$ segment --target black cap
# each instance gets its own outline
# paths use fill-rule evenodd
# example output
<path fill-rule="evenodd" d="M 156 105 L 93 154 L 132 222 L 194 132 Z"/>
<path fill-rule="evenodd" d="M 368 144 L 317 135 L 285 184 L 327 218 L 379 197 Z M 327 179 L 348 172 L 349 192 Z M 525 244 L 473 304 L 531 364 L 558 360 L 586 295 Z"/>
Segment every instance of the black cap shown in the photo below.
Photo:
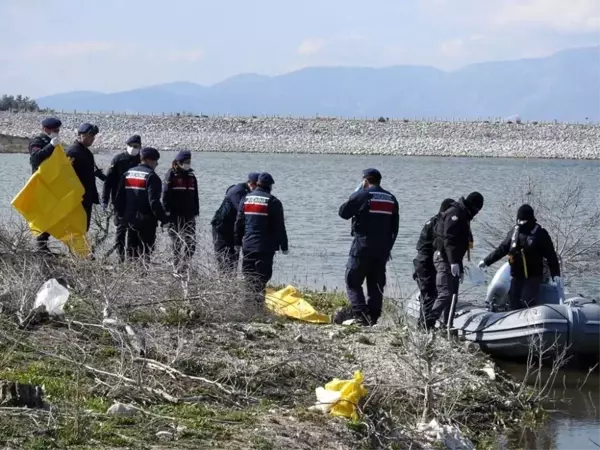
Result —
<path fill-rule="evenodd" d="M 381 174 L 377 169 L 373 168 L 368 168 L 363 171 L 363 178 L 367 178 L 368 177 L 373 178 L 380 181 L 382 179 L 382 175 Z"/>
<path fill-rule="evenodd" d="M 190 151 L 186 150 L 181 150 L 176 156 L 175 160 L 179 162 L 182 162 L 187 160 L 191 160 L 192 155 Z"/>
<path fill-rule="evenodd" d="M 250 172 L 248 175 L 248 182 L 256 184 L 257 182 L 258 184 L 259 175 L 261 175 L 257 172 Z"/>
<path fill-rule="evenodd" d="M 141 146 L 141 136 L 136 134 L 136 135 L 131 136 L 126 142 L 126 145 L 132 145 L 136 144 Z"/>
<path fill-rule="evenodd" d="M 482 208 L 484 203 L 484 199 L 482 195 L 478 192 L 473 192 L 469 194 L 465 200 L 465 204 L 471 209 L 475 212 L 479 212 Z"/>
<path fill-rule="evenodd" d="M 150 160 L 154 161 L 158 161 L 160 157 L 160 155 L 159 151 L 154 148 L 150 147 L 146 147 L 141 150 L 140 155 L 142 159 Z"/>
<path fill-rule="evenodd" d="M 78 130 L 78 134 L 90 134 L 95 135 L 99 133 L 99 128 L 95 125 L 88 123 L 85 123 L 81 124 Z"/>
<path fill-rule="evenodd" d="M 454 200 L 450 198 L 447 198 L 441 203 L 439 212 L 443 212 L 447 210 L 455 201 Z"/>
<path fill-rule="evenodd" d="M 258 184 L 269 186 L 273 185 L 275 183 L 273 178 L 269 173 L 265 172 L 264 172 L 259 175 L 258 180 Z"/>
<path fill-rule="evenodd" d="M 49 117 L 44 119 L 43 119 L 41 123 L 42 127 L 52 129 L 57 129 L 61 127 L 62 126 L 62 122 L 58 119 L 54 117 Z"/>
<path fill-rule="evenodd" d="M 517 214 L 517 220 L 520 221 L 533 221 L 535 220 L 534 211 L 532 207 L 528 204 L 523 204 L 523 205 L 519 207 Z"/>

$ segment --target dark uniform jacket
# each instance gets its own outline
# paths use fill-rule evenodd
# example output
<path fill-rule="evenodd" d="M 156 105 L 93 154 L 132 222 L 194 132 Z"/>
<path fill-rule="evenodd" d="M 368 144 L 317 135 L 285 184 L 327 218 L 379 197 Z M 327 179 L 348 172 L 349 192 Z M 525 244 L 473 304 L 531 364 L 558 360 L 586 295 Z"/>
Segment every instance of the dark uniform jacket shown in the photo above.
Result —
<path fill-rule="evenodd" d="M 163 205 L 166 213 L 178 218 L 191 219 L 199 215 L 199 197 L 197 180 L 192 170 L 169 169 L 165 176 L 163 186 Z"/>
<path fill-rule="evenodd" d="M 112 159 L 111 164 L 107 172 L 103 187 L 102 202 L 104 204 L 108 204 L 112 201 L 114 203 L 121 179 L 128 170 L 140 164 L 140 155 L 129 155 L 126 151 L 117 155 Z"/>
<path fill-rule="evenodd" d="M 225 196 L 220 206 L 215 213 L 211 222 L 213 229 L 220 239 L 222 241 L 229 246 L 234 247 L 234 229 L 240 203 L 250 190 L 247 183 L 240 183 L 230 186 L 226 191 Z"/>
<path fill-rule="evenodd" d="M 560 268 L 557 255 L 552 241 L 546 230 L 536 223 L 531 226 L 522 226 L 516 225 L 507 235 L 497 249 L 492 252 L 484 259 L 484 263 L 489 266 L 493 264 L 508 254 L 511 270 L 511 276 L 517 278 L 526 278 L 524 261 L 526 264 L 528 277 L 542 277 L 544 267 L 543 263 L 544 257 L 547 261 L 551 276 L 560 276 Z"/>
<path fill-rule="evenodd" d="M 470 246 L 472 238 L 470 223 L 474 215 L 465 203 L 463 197 L 440 215 L 437 221 L 434 230 L 435 237 L 434 244 L 435 251 L 440 251 L 441 257 L 450 264 L 459 264 L 462 270 L 462 261 Z"/>
<path fill-rule="evenodd" d="M 52 154 L 55 147 L 50 143 L 51 139 L 47 134 L 42 133 L 31 140 L 29 144 L 28 149 L 30 156 L 30 162 L 32 169 L 32 174 L 38 169 L 42 162 L 49 158 Z"/>
<path fill-rule="evenodd" d="M 83 198 L 83 204 L 87 206 L 94 204 L 99 204 L 99 196 L 96 184 L 95 178 L 105 181 L 106 177 L 96 165 L 93 154 L 90 149 L 77 141 L 68 148 L 66 154 L 72 161 L 73 167 L 85 190 Z"/>
<path fill-rule="evenodd" d="M 388 258 L 396 240 L 399 228 L 399 206 L 397 200 L 392 194 L 378 186 L 372 186 L 367 189 L 358 191 L 352 194 L 347 202 L 340 207 L 339 216 L 345 220 L 352 219 L 352 235 L 354 239 L 350 252 L 350 256 L 357 257 L 363 256 Z"/>
<path fill-rule="evenodd" d="M 417 256 L 415 259 L 415 263 L 423 270 L 429 270 L 434 269 L 433 264 L 433 254 L 435 250 L 433 243 L 435 239 L 435 225 L 442 214 L 443 213 L 438 213 L 426 222 L 422 229 L 417 242 Z"/>
<path fill-rule="evenodd" d="M 422 229 L 416 245 L 417 255 L 416 259 L 424 265 L 429 266 L 433 266 L 434 242 L 435 237 L 434 230 L 435 226 L 442 213 L 438 213 L 437 215 L 433 216 L 430 220 L 426 222 Z"/>
<path fill-rule="evenodd" d="M 273 253 L 279 250 L 288 251 L 288 240 L 285 225 L 283 207 L 280 201 L 264 188 L 258 187 L 246 195 L 240 203 L 235 224 L 235 245 L 241 245 L 245 252 L 258 252 Z"/>
<path fill-rule="evenodd" d="M 128 224 L 135 226 L 157 226 L 158 221 L 164 223 L 168 221 L 161 202 L 161 198 L 162 184 L 159 176 L 147 165 L 141 164 L 127 171 L 121 181 L 115 201 L 115 209 L 119 217 L 123 217 Z"/>

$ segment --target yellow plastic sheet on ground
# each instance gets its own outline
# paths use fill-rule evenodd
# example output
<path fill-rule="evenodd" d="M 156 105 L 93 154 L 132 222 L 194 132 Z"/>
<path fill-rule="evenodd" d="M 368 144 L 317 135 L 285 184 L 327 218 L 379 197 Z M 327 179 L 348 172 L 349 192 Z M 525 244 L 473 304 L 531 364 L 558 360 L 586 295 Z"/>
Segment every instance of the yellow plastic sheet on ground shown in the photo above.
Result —
<path fill-rule="evenodd" d="M 58 145 L 48 159 L 44 161 L 22 189 L 11 202 L 14 208 L 22 214 L 34 234 L 38 235 L 45 232 L 64 243 L 77 255 L 84 257 L 89 256 L 90 250 L 86 235 L 87 218 L 81 202 L 84 194 L 84 189 L 61 145 Z"/>
<path fill-rule="evenodd" d="M 334 416 L 345 417 L 355 421 L 359 419 L 358 410 L 359 401 L 367 395 L 367 390 L 363 385 L 364 378 L 361 371 L 355 372 L 352 380 L 342 380 L 335 378 L 330 382 L 326 384 L 324 388 L 320 387 L 316 389 L 317 403 L 315 408 L 324 412 L 328 412 Z"/>
<path fill-rule="evenodd" d="M 317 312 L 307 301 L 303 299 L 299 292 L 292 286 L 288 286 L 278 291 L 271 289 L 267 290 L 265 298 L 266 307 L 278 315 L 292 318 L 307 322 L 321 324 L 330 322 L 329 316 Z"/>

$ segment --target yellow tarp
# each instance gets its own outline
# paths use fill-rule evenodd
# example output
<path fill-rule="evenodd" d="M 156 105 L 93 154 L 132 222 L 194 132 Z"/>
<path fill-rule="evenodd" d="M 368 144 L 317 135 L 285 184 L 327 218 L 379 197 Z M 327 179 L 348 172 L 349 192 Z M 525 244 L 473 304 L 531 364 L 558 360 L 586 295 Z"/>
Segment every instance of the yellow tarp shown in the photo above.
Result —
<path fill-rule="evenodd" d="M 363 385 L 364 378 L 361 371 L 355 372 L 352 380 L 342 380 L 335 378 L 324 386 L 316 389 L 317 404 L 314 408 L 318 409 L 324 412 L 328 412 L 334 416 L 345 417 L 355 421 L 359 419 L 358 410 L 359 401 L 367 395 L 367 390 Z"/>
<path fill-rule="evenodd" d="M 44 161 L 11 203 L 16 210 L 23 215 L 33 233 L 37 235 L 44 232 L 65 243 L 75 254 L 85 257 L 89 255 L 90 249 L 86 236 L 87 218 L 81 202 L 84 194 L 84 189 L 61 145 L 58 145 L 48 159 Z"/>
<path fill-rule="evenodd" d="M 312 323 L 317 323 L 321 324 L 330 322 L 329 316 L 318 313 L 307 301 L 303 299 L 298 291 L 292 286 L 288 286 L 278 291 L 271 289 L 267 289 L 265 298 L 266 307 L 277 315 L 284 316 Z"/>

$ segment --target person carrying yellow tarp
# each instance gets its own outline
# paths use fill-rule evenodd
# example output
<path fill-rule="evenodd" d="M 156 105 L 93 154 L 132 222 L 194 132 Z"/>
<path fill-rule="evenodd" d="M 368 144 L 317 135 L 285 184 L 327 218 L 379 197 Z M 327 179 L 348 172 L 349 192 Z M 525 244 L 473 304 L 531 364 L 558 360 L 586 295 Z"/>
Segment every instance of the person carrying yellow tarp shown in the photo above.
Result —
<path fill-rule="evenodd" d="M 28 149 L 30 156 L 30 162 L 32 169 L 32 173 L 35 173 L 43 161 L 51 156 L 55 148 L 59 143 L 59 134 L 62 124 L 60 120 L 52 116 L 41 121 L 42 133 L 35 137 L 30 143 Z M 48 252 L 48 239 L 50 235 L 46 231 L 36 236 L 36 246 L 39 251 Z"/>
<path fill-rule="evenodd" d="M 47 118 L 42 121 L 43 133 L 32 140 L 29 146 L 30 160 L 33 174 L 26 185 L 17 195 L 11 203 L 24 217 L 35 236 L 38 250 L 48 252 L 48 239 L 50 235 L 63 242 L 75 253 L 81 256 L 89 256 L 90 250 L 86 235 L 87 229 L 87 215 L 82 204 L 84 189 L 71 164 L 64 152 L 58 138 L 61 122 L 55 118 Z"/>

